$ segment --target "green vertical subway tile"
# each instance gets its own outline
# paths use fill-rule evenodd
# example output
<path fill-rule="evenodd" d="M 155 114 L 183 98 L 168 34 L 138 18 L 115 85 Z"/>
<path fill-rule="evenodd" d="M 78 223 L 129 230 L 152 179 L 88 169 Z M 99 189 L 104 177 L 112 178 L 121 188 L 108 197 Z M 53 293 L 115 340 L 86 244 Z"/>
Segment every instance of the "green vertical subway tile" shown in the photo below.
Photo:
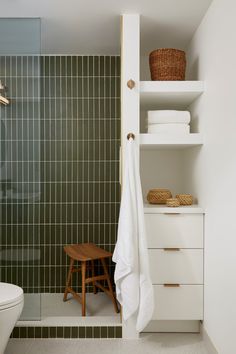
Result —
<path fill-rule="evenodd" d="M 116 58 L 117 57 L 113 56 L 112 55 L 111 60 L 110 75 L 113 76 L 117 75 L 116 74 Z"/>
<path fill-rule="evenodd" d="M 106 76 L 110 76 L 111 74 L 111 58 L 110 56 L 106 56 L 105 59 L 105 74 Z"/>
<path fill-rule="evenodd" d="M 72 76 L 72 57 L 70 56 L 66 56 L 66 75 L 68 76 Z"/>
<path fill-rule="evenodd" d="M 93 338 L 93 328 L 91 327 L 85 327 L 86 333 L 86 338 Z"/>
<path fill-rule="evenodd" d="M 34 338 L 42 338 L 42 333 L 41 332 L 42 328 L 40 327 L 35 327 L 35 331 Z"/>
<path fill-rule="evenodd" d="M 49 328 L 47 327 L 42 327 L 42 333 L 41 331 L 42 335 L 42 338 L 50 338 L 49 335 Z"/>
<path fill-rule="evenodd" d="M 108 338 L 115 338 L 115 327 L 108 327 Z"/>
<path fill-rule="evenodd" d="M 56 338 L 63 338 L 64 334 L 64 328 L 62 327 L 56 327 Z"/>
<path fill-rule="evenodd" d="M 19 338 L 20 332 L 19 327 L 15 327 L 12 332 L 11 337 L 15 338 Z"/>
<path fill-rule="evenodd" d="M 35 327 L 28 327 L 28 338 L 35 338 Z"/>
<path fill-rule="evenodd" d="M 107 338 L 108 336 L 108 327 L 101 327 L 100 331 L 101 329 L 101 338 Z"/>
<path fill-rule="evenodd" d="M 85 332 L 86 327 L 79 327 L 79 338 L 86 338 L 86 330 Z"/>
<path fill-rule="evenodd" d="M 89 72 L 88 74 L 88 58 L 87 56 L 83 56 L 82 59 L 82 75 L 84 76 L 88 76 Z"/>
<path fill-rule="evenodd" d="M 113 328 L 115 328 L 115 338 L 122 338 L 122 327 L 121 326 L 117 327 L 119 326 Z"/>
<path fill-rule="evenodd" d="M 57 332 L 57 328 L 55 327 L 50 327 L 49 330 L 49 338 L 56 338 Z"/>
<path fill-rule="evenodd" d="M 99 56 L 95 56 L 93 57 L 94 65 L 94 74 L 95 78 L 97 76 L 99 76 Z"/>
<path fill-rule="evenodd" d="M 72 327 L 71 330 L 71 338 L 78 338 L 79 336 L 79 327 Z"/>
<path fill-rule="evenodd" d="M 93 56 L 89 56 L 88 59 L 88 75 L 90 76 L 94 76 L 94 58 Z"/>
<path fill-rule="evenodd" d="M 77 76 L 77 69 L 78 57 L 76 56 L 72 56 L 71 59 L 71 75 L 73 76 Z"/>
<path fill-rule="evenodd" d="M 93 330 L 94 334 L 94 338 L 100 338 L 100 327 L 94 327 Z"/>
<path fill-rule="evenodd" d="M 72 338 L 72 328 L 70 327 L 64 327 L 63 339 L 64 338 Z"/>
<path fill-rule="evenodd" d="M 80 77 L 83 75 L 83 58 L 82 56 L 78 56 L 77 59 L 77 76 L 81 76 Z"/>

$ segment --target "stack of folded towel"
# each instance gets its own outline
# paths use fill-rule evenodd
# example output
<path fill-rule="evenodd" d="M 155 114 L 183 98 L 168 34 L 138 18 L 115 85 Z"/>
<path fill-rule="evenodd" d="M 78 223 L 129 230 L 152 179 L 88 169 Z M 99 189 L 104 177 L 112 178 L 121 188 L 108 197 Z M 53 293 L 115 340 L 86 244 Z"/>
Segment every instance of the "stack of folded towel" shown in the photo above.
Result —
<path fill-rule="evenodd" d="M 190 116 L 190 112 L 186 111 L 166 110 L 157 110 L 155 111 L 148 111 L 147 122 L 147 132 L 150 133 L 173 134 L 186 134 L 190 133 L 190 127 L 189 125 L 191 117 Z"/>

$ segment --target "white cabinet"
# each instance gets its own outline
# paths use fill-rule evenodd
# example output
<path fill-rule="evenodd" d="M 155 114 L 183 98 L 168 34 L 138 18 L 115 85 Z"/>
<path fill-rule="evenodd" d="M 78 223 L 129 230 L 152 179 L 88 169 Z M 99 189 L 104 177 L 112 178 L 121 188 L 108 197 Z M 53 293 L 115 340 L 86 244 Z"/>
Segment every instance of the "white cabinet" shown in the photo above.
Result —
<path fill-rule="evenodd" d="M 203 236 L 204 217 L 202 213 L 169 213 L 167 208 L 162 208 L 165 210 L 154 212 L 150 209 L 145 214 L 151 277 L 154 289 L 155 303 L 155 310 L 153 316 L 153 320 L 176 320 L 180 321 L 185 320 L 203 320 L 203 315 L 203 247 L 204 243 Z"/>

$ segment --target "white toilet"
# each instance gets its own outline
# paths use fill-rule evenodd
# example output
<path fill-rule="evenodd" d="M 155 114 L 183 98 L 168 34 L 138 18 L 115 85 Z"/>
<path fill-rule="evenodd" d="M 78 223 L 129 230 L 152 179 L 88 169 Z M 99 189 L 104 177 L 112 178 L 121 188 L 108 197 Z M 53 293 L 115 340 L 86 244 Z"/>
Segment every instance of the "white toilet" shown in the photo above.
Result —
<path fill-rule="evenodd" d="M 23 308 L 24 303 L 24 299 L 23 290 L 19 287 L 15 285 L 6 283 L 0 282 L 0 354 L 3 354 L 7 344 L 12 331 L 16 323 L 19 318 Z"/>

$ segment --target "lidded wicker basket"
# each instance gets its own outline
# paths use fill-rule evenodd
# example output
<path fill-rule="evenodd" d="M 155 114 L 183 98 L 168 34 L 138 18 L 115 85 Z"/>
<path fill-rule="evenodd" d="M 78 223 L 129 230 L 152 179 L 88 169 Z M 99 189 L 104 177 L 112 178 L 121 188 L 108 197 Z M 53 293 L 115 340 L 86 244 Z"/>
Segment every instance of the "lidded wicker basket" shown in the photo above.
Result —
<path fill-rule="evenodd" d="M 176 198 L 180 201 L 180 205 L 192 205 L 193 203 L 193 196 L 190 194 L 179 194 L 175 196 L 177 197 Z"/>
<path fill-rule="evenodd" d="M 186 60 L 186 56 L 184 51 L 176 49 L 169 48 L 164 48 L 162 49 L 158 49 L 151 52 L 149 56 L 149 62 L 151 75 L 151 79 L 155 81 L 155 80 L 164 81 L 181 81 L 185 80 Z"/>
<path fill-rule="evenodd" d="M 170 190 L 166 189 L 151 189 L 148 193 L 147 195 L 147 199 L 150 204 L 166 204 L 166 200 L 170 198 L 172 198 L 172 194 L 171 194 Z"/>

